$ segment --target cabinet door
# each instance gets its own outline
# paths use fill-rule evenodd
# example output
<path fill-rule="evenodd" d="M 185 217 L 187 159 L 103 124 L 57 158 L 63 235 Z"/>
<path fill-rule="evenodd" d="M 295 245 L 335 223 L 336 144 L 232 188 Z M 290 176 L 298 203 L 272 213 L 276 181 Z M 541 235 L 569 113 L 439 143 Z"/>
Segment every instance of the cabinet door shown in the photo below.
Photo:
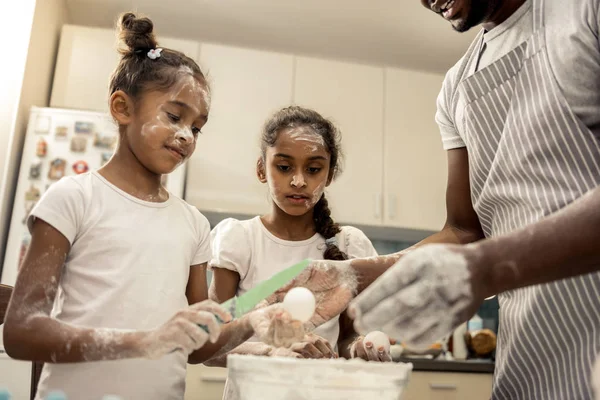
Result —
<path fill-rule="evenodd" d="M 209 367 L 200 364 L 196 365 L 188 364 L 187 368 L 186 383 L 185 400 L 222 400 L 227 375 L 227 368 Z"/>
<path fill-rule="evenodd" d="M 412 373 L 408 385 L 403 394 L 402 399 L 405 400 L 482 400 L 489 399 L 491 395 L 493 378 L 493 374 L 457 373 L 429 372 L 423 372 L 417 371 Z"/>
<path fill-rule="evenodd" d="M 343 173 L 328 189 L 327 193 L 334 219 L 340 222 L 361 224 L 380 225 L 382 221 L 381 208 L 382 179 L 383 113 L 383 69 L 377 67 L 311 58 L 300 57 L 296 58 L 296 71 L 294 91 L 294 100 L 296 104 L 314 109 L 325 117 L 331 119 L 341 132 L 344 157 Z"/>
<path fill-rule="evenodd" d="M 65 25 L 62 30 L 55 71 L 50 106 L 57 108 L 78 109 L 104 112 L 108 112 L 108 91 L 109 79 L 119 60 L 119 55 L 117 51 L 117 39 L 115 31 L 111 29 L 92 28 L 72 25 Z M 167 38 L 160 38 L 159 45 L 183 52 L 193 59 L 197 59 L 199 43 L 192 41 Z"/>
<path fill-rule="evenodd" d="M 200 52 L 201 65 L 212 85 L 212 105 L 209 119 L 199 139 L 196 151 L 189 162 L 187 177 L 186 200 L 202 210 L 256 215 L 267 211 L 270 204 L 267 187 L 259 182 L 256 176 L 256 163 L 260 154 L 260 134 L 265 121 L 275 111 L 290 104 L 292 97 L 293 56 L 289 55 L 208 44 L 202 44 Z"/>
<path fill-rule="evenodd" d="M 447 169 L 446 152 L 443 150 L 439 130 L 435 121 L 436 101 L 443 79 L 442 75 L 431 74 L 395 69 L 386 69 L 384 175 L 384 225 L 435 231 L 442 228 L 445 221 L 445 193 L 447 177 Z"/>

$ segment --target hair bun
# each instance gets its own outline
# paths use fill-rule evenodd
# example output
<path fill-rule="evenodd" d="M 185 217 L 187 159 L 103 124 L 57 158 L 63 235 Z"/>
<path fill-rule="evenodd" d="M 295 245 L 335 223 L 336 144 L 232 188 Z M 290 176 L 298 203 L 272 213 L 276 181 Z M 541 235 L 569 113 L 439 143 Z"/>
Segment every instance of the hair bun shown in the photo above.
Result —
<path fill-rule="evenodd" d="M 157 43 L 153 31 L 153 23 L 150 19 L 145 17 L 139 18 L 133 13 L 129 12 L 124 14 L 120 17 L 119 30 L 119 39 L 128 48 L 121 53 L 127 54 L 133 52 L 137 49 L 157 48 Z"/>

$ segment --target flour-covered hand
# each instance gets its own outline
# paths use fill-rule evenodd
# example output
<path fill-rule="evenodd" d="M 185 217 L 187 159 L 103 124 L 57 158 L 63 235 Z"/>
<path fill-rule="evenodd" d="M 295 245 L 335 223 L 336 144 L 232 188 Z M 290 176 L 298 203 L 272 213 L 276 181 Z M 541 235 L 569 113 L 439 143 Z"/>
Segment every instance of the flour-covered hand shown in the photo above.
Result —
<path fill-rule="evenodd" d="M 283 347 L 288 348 L 303 339 L 306 333 L 302 322 L 293 319 L 289 313 L 285 310 L 281 304 L 277 304 L 266 306 L 266 301 L 257 306 L 257 309 L 248 314 L 247 317 L 253 329 L 256 336 L 263 342 L 275 347 Z"/>
<path fill-rule="evenodd" d="M 349 315 L 355 319 L 354 325 L 357 331 L 364 334 L 370 331 L 380 330 L 395 338 L 400 338 L 412 347 L 423 348 L 443 337 L 472 315 L 484 300 L 483 289 L 480 272 L 483 266 L 477 252 L 472 245 L 463 246 L 449 245 L 428 245 L 406 254 L 392 267 L 353 301 L 349 308 Z"/>
<path fill-rule="evenodd" d="M 305 325 L 306 331 L 311 331 L 340 314 L 344 311 L 355 294 L 357 285 L 355 273 L 350 265 L 350 261 L 334 261 L 326 260 L 324 261 L 313 261 L 299 276 L 268 299 L 270 304 L 281 302 L 289 290 L 294 287 L 304 287 L 310 290 L 314 294 L 316 302 L 316 308 L 313 316 Z"/>

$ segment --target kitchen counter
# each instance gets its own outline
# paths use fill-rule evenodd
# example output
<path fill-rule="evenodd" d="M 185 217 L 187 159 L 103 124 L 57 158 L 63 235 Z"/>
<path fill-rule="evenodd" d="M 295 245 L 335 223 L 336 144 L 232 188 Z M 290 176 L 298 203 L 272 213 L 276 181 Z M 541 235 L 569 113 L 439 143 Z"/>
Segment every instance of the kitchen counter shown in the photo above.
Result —
<path fill-rule="evenodd" d="M 411 363 L 413 364 L 413 371 L 424 371 L 447 372 L 470 373 L 479 373 L 492 374 L 494 371 L 494 363 L 489 360 L 471 360 L 459 361 L 435 360 L 416 358 L 403 357 L 398 360 L 398 362 Z"/>

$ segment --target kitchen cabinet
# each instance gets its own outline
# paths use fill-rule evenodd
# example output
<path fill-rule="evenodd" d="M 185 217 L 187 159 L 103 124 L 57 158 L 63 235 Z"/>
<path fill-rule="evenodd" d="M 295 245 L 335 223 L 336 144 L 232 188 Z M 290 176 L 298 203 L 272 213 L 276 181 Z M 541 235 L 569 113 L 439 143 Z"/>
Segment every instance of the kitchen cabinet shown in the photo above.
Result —
<path fill-rule="evenodd" d="M 198 365 L 188 365 L 186 380 L 186 390 L 184 400 L 196 400 L 200 399 L 205 400 L 221 400 L 223 395 L 224 388 L 227 376 L 227 368 L 209 367 L 200 364 Z"/>
<path fill-rule="evenodd" d="M 343 166 L 343 173 L 327 190 L 333 218 L 338 221 L 348 223 L 378 225 L 382 224 L 381 203 L 383 172 L 383 125 L 384 69 L 378 67 L 312 58 L 298 57 L 296 61 L 296 67 L 294 91 L 294 102 L 299 105 L 315 109 L 325 117 L 331 119 L 341 132 L 342 138 L 342 149 L 346 160 Z"/>
<path fill-rule="evenodd" d="M 256 179 L 256 162 L 260 154 L 260 135 L 264 123 L 274 111 L 293 103 L 313 108 L 334 122 L 342 133 L 342 148 L 345 155 L 342 174 L 327 190 L 335 221 L 348 224 L 409 228 L 421 231 L 435 231 L 441 228 L 445 219 L 446 157 L 435 121 L 436 100 L 443 79 L 441 75 L 263 51 L 177 39 L 159 37 L 160 45 L 182 51 L 198 60 L 212 87 L 211 114 L 201 136 L 195 153 L 187 165 L 186 200 L 203 211 L 241 215 L 255 215 L 267 212 L 270 205 L 267 187 Z M 60 43 L 51 98 L 51 107 L 107 111 L 108 80 L 118 61 L 115 30 L 64 25 Z"/>
<path fill-rule="evenodd" d="M 201 210 L 254 215 L 267 211 L 270 205 L 267 187 L 259 182 L 256 175 L 256 163 L 260 155 L 260 136 L 264 124 L 271 114 L 292 102 L 293 55 L 208 44 L 202 44 L 200 54 L 200 65 L 207 74 L 212 87 L 212 102 L 209 120 L 199 138 L 195 154 L 189 161 L 186 194 L 186 200 Z"/>
<path fill-rule="evenodd" d="M 440 372 L 430 372 L 414 371 L 411 375 L 409 383 L 402 397 L 402 400 L 486 400 L 490 398 L 492 389 L 493 374 L 450 373 Z"/>
<path fill-rule="evenodd" d="M 50 107 L 108 112 L 108 91 L 109 79 L 119 60 L 117 49 L 118 44 L 115 30 L 69 25 L 63 25 L 55 69 L 50 103 Z M 159 45 L 183 52 L 194 60 L 198 58 L 199 42 L 163 37 L 159 37 Z"/>
<path fill-rule="evenodd" d="M 447 176 L 447 157 L 442 145 L 438 127 L 435 121 L 436 99 L 441 87 L 443 79 L 442 75 L 387 68 L 386 72 L 384 133 L 383 162 L 384 185 L 383 194 L 384 212 L 383 225 L 434 231 L 441 229 L 445 221 L 445 195 Z"/>

